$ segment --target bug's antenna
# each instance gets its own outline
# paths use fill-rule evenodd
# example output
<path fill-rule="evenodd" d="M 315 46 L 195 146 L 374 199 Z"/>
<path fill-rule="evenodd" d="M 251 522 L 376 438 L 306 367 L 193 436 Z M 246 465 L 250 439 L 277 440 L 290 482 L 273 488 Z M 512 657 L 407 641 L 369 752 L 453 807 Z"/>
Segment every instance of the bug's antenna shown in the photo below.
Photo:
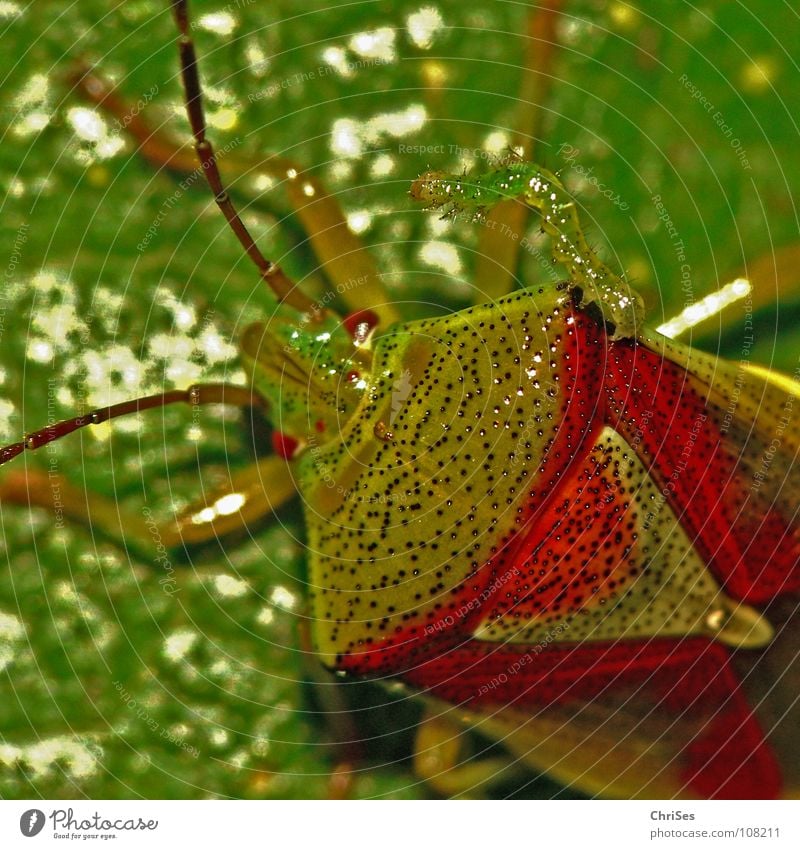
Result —
<path fill-rule="evenodd" d="M 262 278 L 281 301 L 303 312 L 319 313 L 317 305 L 294 284 L 277 264 L 265 258 L 238 214 L 223 184 L 212 144 L 206 138 L 206 123 L 204 115 L 202 90 L 197 67 L 197 58 L 193 39 L 189 34 L 189 13 L 187 0 L 172 0 L 172 7 L 179 34 L 178 42 L 180 55 L 182 77 L 187 113 L 195 142 L 194 146 L 203 171 L 217 203 L 248 256 L 258 268 Z"/>
<path fill-rule="evenodd" d="M 224 383 L 196 384 L 185 390 L 172 390 L 96 409 L 83 415 L 49 425 L 28 435 L 22 441 L 0 448 L 0 466 L 27 450 L 35 450 L 87 426 L 102 423 L 121 416 L 178 403 L 185 403 L 194 407 L 211 404 L 225 404 L 243 407 L 263 407 L 265 403 L 262 397 L 248 388 Z"/>

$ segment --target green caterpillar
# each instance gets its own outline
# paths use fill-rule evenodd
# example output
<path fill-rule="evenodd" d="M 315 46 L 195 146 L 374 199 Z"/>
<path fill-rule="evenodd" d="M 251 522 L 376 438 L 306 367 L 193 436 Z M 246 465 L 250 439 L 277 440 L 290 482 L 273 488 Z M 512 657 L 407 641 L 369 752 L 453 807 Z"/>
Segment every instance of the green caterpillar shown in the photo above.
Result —
<path fill-rule="evenodd" d="M 503 200 L 519 199 L 536 211 L 541 217 L 543 229 L 552 239 L 553 260 L 563 265 L 568 272 L 570 297 L 576 297 L 580 307 L 593 305 L 599 308 L 615 339 L 635 337 L 644 319 L 644 305 L 642 299 L 621 276 L 613 272 L 587 243 L 580 222 L 575 202 L 555 175 L 535 163 L 520 161 L 506 164 L 477 176 L 456 176 L 437 171 L 423 173 L 412 185 L 411 196 L 431 208 L 445 208 L 445 216 L 454 217 L 461 213 L 470 213 L 474 220 L 482 220 L 490 209 Z"/>

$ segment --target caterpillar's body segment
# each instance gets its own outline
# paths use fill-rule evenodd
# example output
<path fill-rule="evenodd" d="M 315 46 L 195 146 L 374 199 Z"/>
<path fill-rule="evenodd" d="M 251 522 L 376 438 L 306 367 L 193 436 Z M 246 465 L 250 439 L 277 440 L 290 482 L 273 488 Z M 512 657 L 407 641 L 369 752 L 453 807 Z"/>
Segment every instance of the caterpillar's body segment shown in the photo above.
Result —
<path fill-rule="evenodd" d="M 570 296 L 581 307 L 598 307 L 604 320 L 612 326 L 612 339 L 634 338 L 641 326 L 644 316 L 644 305 L 641 298 L 622 277 L 611 270 L 588 244 L 581 226 L 575 201 L 555 174 L 532 162 L 516 161 L 475 176 L 457 176 L 434 171 L 424 173 L 413 184 L 410 196 L 432 208 L 444 208 L 446 217 L 470 212 L 479 221 L 491 207 L 505 200 L 518 199 L 540 214 L 543 229 L 552 239 L 553 260 L 561 264 L 568 271 Z"/>

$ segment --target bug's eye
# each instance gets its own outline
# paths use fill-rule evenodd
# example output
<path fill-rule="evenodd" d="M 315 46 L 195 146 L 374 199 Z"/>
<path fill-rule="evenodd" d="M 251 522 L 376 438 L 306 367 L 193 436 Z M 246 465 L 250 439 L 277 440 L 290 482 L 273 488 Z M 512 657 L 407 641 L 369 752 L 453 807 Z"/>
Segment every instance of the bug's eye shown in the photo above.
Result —
<path fill-rule="evenodd" d="M 352 338 L 356 345 L 363 344 L 371 333 L 379 323 L 379 319 L 376 313 L 369 309 L 365 309 L 350 314 L 343 320 L 343 325 Z"/>
<path fill-rule="evenodd" d="M 300 440 L 279 431 L 273 431 L 271 438 L 273 451 L 279 456 L 287 460 L 291 460 L 299 450 L 300 446 Z"/>

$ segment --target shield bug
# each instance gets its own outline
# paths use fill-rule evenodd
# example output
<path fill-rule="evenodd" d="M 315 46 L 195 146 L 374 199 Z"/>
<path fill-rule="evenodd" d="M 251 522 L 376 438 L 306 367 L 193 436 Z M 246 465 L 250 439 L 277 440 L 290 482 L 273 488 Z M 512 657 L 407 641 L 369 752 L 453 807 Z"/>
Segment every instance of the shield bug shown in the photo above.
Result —
<path fill-rule="evenodd" d="M 791 508 L 796 483 L 789 426 L 777 432 L 795 387 L 749 369 L 738 370 L 660 338 L 640 326 L 634 297 L 583 244 L 558 178 L 529 164 L 510 162 L 470 177 L 429 172 L 414 187 L 416 197 L 458 212 L 490 216 L 502 198 L 508 210 L 534 206 L 569 261 L 557 285 L 538 285 L 447 317 L 397 325 L 380 302 L 341 321 L 325 303 L 294 288 L 255 252 L 218 183 L 215 196 L 264 274 L 290 302 L 281 318 L 251 326 L 241 342 L 259 404 L 263 397 L 275 428 L 273 456 L 213 500 L 186 512 L 179 533 L 215 533 L 240 524 L 244 506 L 268 507 L 290 492 L 284 461 L 291 461 L 307 512 L 311 610 L 318 652 L 329 667 L 347 675 L 400 679 L 427 698 L 436 717 L 425 727 L 419 762 L 435 778 L 429 755 L 447 751 L 448 733 L 435 733 L 452 712 L 505 744 L 514 756 L 582 789 L 616 795 L 752 795 L 780 793 L 780 773 L 760 722 L 741 688 L 760 681 L 755 656 L 774 644 L 773 630 L 791 629 L 790 612 L 780 612 L 784 590 L 790 598 L 796 554 Z M 185 40 L 183 62 L 196 140 L 202 131 L 194 58 Z M 222 401 L 221 389 L 162 395 L 161 401 Z M 30 448 L 88 422 L 83 419 L 31 436 Z M 199 139 L 204 172 L 214 177 L 215 156 Z M 251 392 L 229 388 L 226 400 L 251 402 Z M 319 198 L 318 184 L 299 180 L 300 191 Z M 95 418 L 144 407 L 132 401 Z M 487 765 L 475 763 L 466 785 Z"/>

